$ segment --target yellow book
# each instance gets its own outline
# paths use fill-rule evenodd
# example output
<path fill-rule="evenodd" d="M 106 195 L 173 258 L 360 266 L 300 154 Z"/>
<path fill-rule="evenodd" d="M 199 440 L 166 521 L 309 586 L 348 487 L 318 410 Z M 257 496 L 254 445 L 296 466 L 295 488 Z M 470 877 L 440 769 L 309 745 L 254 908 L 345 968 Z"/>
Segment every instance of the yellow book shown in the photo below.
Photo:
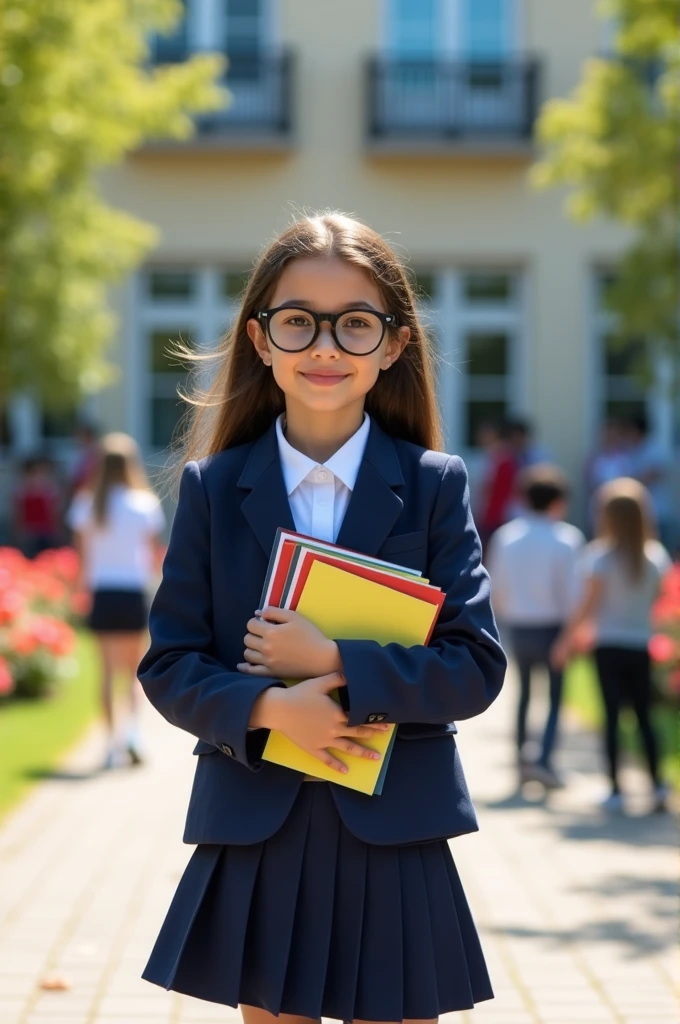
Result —
<path fill-rule="evenodd" d="M 355 575 L 351 572 L 319 561 L 314 561 L 295 609 L 318 627 L 327 637 L 335 639 L 371 639 L 383 645 L 394 642 L 408 647 L 427 643 L 441 603 L 432 602 Z M 390 753 L 395 725 L 388 732 L 375 734 L 375 738 L 359 741 L 384 755 L 380 760 L 373 761 L 334 750 L 334 754 L 349 767 L 345 775 L 329 768 L 276 730 L 271 732 L 262 755 L 264 759 L 367 794 L 373 794 L 381 779 L 383 764 Z"/>

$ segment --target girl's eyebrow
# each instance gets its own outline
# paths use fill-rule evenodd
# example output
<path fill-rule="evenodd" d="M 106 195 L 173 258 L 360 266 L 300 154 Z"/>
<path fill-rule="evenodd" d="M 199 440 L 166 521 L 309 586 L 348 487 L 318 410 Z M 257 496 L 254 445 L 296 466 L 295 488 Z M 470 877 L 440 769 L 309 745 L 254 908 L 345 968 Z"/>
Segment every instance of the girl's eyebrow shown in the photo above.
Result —
<path fill-rule="evenodd" d="M 304 299 L 289 299 L 280 304 L 278 308 L 289 307 L 306 307 L 313 310 L 315 305 L 314 300 Z M 368 310 L 375 310 L 375 306 L 371 303 L 365 300 L 358 300 L 343 304 L 342 310 L 364 308 Z"/>

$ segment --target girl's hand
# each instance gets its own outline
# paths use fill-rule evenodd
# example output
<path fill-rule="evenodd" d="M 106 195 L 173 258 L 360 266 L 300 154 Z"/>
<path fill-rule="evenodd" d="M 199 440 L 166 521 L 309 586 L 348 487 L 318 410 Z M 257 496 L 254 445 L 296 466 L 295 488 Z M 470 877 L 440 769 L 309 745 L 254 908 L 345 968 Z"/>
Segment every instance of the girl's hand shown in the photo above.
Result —
<path fill-rule="evenodd" d="M 275 729 L 285 734 L 292 742 L 327 766 L 344 774 L 349 769 L 331 752 L 330 747 L 349 755 L 378 760 L 382 755 L 355 741 L 386 731 L 390 727 L 386 723 L 348 727 L 346 714 L 330 695 L 333 690 L 346 684 L 344 677 L 337 671 L 318 678 L 308 679 L 289 688 L 272 687 L 263 692 L 255 702 L 249 725 L 255 728 Z"/>
<path fill-rule="evenodd" d="M 316 678 L 342 669 L 337 643 L 325 637 L 321 631 L 302 615 L 290 610 L 275 608 L 268 608 L 258 613 L 248 623 L 248 632 L 245 638 L 244 662 L 237 665 L 238 670 L 251 675 L 294 679 Z"/>
<path fill-rule="evenodd" d="M 558 671 L 563 670 L 571 655 L 571 645 L 567 637 L 562 636 L 557 638 L 550 651 L 549 658 L 552 668 Z"/>

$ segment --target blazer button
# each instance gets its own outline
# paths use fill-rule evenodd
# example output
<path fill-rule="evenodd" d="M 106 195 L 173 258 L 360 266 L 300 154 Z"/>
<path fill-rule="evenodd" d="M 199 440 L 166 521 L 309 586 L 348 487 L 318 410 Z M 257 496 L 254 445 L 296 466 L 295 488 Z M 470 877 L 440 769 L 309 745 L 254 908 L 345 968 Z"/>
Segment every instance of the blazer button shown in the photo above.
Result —
<path fill-rule="evenodd" d="M 387 719 L 387 713 L 372 713 L 367 717 L 366 722 L 369 723 L 381 722 Z"/>
<path fill-rule="evenodd" d="M 222 743 L 220 746 L 220 750 L 225 754 L 230 757 L 234 757 L 234 751 L 232 747 L 226 744 Z"/>

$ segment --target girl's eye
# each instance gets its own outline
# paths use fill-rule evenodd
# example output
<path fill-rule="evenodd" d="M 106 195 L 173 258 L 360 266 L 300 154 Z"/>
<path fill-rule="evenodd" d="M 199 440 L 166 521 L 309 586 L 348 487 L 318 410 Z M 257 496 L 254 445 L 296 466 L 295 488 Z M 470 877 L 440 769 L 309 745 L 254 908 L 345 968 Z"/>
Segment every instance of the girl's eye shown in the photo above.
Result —
<path fill-rule="evenodd" d="M 285 323 L 292 326 L 305 327 L 310 325 L 310 320 L 302 315 L 297 314 L 286 319 Z"/>
<path fill-rule="evenodd" d="M 367 321 L 359 317 L 351 317 L 344 321 L 342 326 L 352 330 L 365 328 L 371 326 Z"/>

